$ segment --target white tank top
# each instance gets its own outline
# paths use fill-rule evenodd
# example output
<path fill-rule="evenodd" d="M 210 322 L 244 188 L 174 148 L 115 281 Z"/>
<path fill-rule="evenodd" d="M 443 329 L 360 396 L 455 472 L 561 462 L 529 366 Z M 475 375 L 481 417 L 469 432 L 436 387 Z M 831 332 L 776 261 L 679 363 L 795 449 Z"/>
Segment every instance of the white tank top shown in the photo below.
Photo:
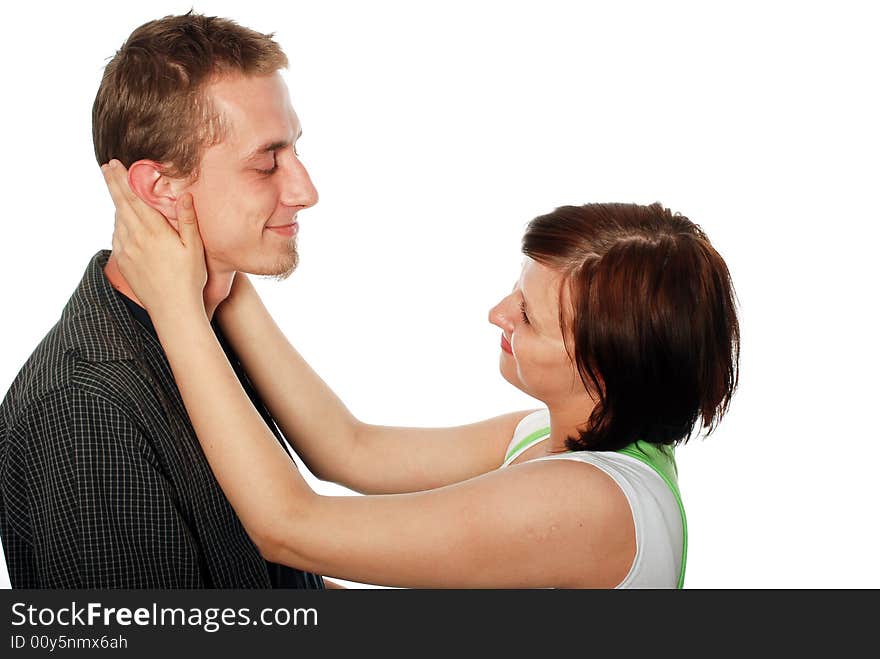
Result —
<path fill-rule="evenodd" d="M 636 552 L 629 573 L 615 588 L 682 588 L 687 547 L 686 536 L 686 521 L 678 492 L 676 469 L 671 447 L 661 447 L 638 442 L 618 451 L 579 451 L 562 453 L 535 459 L 540 460 L 564 459 L 577 460 L 594 465 L 612 478 L 625 495 L 632 512 L 635 532 Z M 545 409 L 530 414 L 518 424 L 501 468 L 505 467 L 530 447 L 548 438 L 550 434 L 550 422 L 549 411 Z"/>

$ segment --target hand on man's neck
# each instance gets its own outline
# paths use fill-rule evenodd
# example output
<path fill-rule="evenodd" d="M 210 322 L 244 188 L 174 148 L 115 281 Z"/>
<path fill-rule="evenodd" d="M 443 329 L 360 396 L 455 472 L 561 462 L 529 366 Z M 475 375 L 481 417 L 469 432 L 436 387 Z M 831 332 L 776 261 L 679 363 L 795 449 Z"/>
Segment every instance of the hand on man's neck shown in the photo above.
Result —
<path fill-rule="evenodd" d="M 206 258 L 206 263 L 208 275 L 207 281 L 203 293 L 203 298 L 208 319 L 211 320 L 218 306 L 229 296 L 235 275 L 235 271 L 220 267 L 209 258 Z"/>
<path fill-rule="evenodd" d="M 234 277 L 235 271 L 219 266 L 209 258 L 206 261 L 208 277 L 203 293 L 203 298 L 208 319 L 211 320 L 215 311 L 220 304 L 230 293 Z M 144 307 L 122 274 L 112 252 L 104 269 L 104 274 L 114 288 L 140 306 Z"/>

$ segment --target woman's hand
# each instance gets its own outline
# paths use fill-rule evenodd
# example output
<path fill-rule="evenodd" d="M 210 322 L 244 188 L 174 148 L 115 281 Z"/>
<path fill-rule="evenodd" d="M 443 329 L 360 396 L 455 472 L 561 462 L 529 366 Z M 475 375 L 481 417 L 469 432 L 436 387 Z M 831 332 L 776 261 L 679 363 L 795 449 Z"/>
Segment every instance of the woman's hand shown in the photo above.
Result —
<path fill-rule="evenodd" d="M 228 295 L 218 308 L 218 313 L 222 316 L 224 309 L 240 304 L 247 303 L 252 303 L 255 301 L 260 301 L 259 295 L 246 274 L 240 271 L 235 273 L 234 279 Z"/>
<path fill-rule="evenodd" d="M 203 292 L 207 279 L 204 251 L 199 231 L 191 194 L 185 193 L 178 198 L 176 206 L 178 215 L 179 233 L 170 226 L 164 216 L 135 195 L 128 182 L 127 170 L 118 160 L 112 160 L 101 168 L 116 209 L 115 226 L 112 243 L 113 254 L 121 272 L 143 306 L 153 315 L 160 313 L 177 313 L 188 308 L 204 309 Z"/>

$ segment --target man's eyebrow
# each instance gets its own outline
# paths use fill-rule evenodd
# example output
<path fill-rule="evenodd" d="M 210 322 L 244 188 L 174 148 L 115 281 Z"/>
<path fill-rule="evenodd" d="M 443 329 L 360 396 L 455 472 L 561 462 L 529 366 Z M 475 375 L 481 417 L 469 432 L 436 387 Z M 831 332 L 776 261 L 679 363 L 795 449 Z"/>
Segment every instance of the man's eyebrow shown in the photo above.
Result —
<path fill-rule="evenodd" d="M 291 145 L 291 140 L 275 140 L 262 144 L 254 149 L 245 156 L 243 160 L 247 162 L 255 159 L 264 154 L 285 148 Z M 302 134 L 302 130 L 300 130 L 295 141 L 299 139 Z"/>

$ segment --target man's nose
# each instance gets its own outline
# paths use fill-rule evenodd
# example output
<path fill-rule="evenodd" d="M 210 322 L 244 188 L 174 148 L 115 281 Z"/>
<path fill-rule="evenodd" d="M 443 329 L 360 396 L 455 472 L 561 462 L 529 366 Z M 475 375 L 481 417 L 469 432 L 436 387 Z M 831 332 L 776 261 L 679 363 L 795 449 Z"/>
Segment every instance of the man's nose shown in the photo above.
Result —
<path fill-rule="evenodd" d="M 283 187 L 281 193 L 281 203 L 287 206 L 294 206 L 307 208 L 316 204 L 318 200 L 318 193 L 307 170 L 298 157 L 293 155 L 288 170 L 283 177 Z"/>

